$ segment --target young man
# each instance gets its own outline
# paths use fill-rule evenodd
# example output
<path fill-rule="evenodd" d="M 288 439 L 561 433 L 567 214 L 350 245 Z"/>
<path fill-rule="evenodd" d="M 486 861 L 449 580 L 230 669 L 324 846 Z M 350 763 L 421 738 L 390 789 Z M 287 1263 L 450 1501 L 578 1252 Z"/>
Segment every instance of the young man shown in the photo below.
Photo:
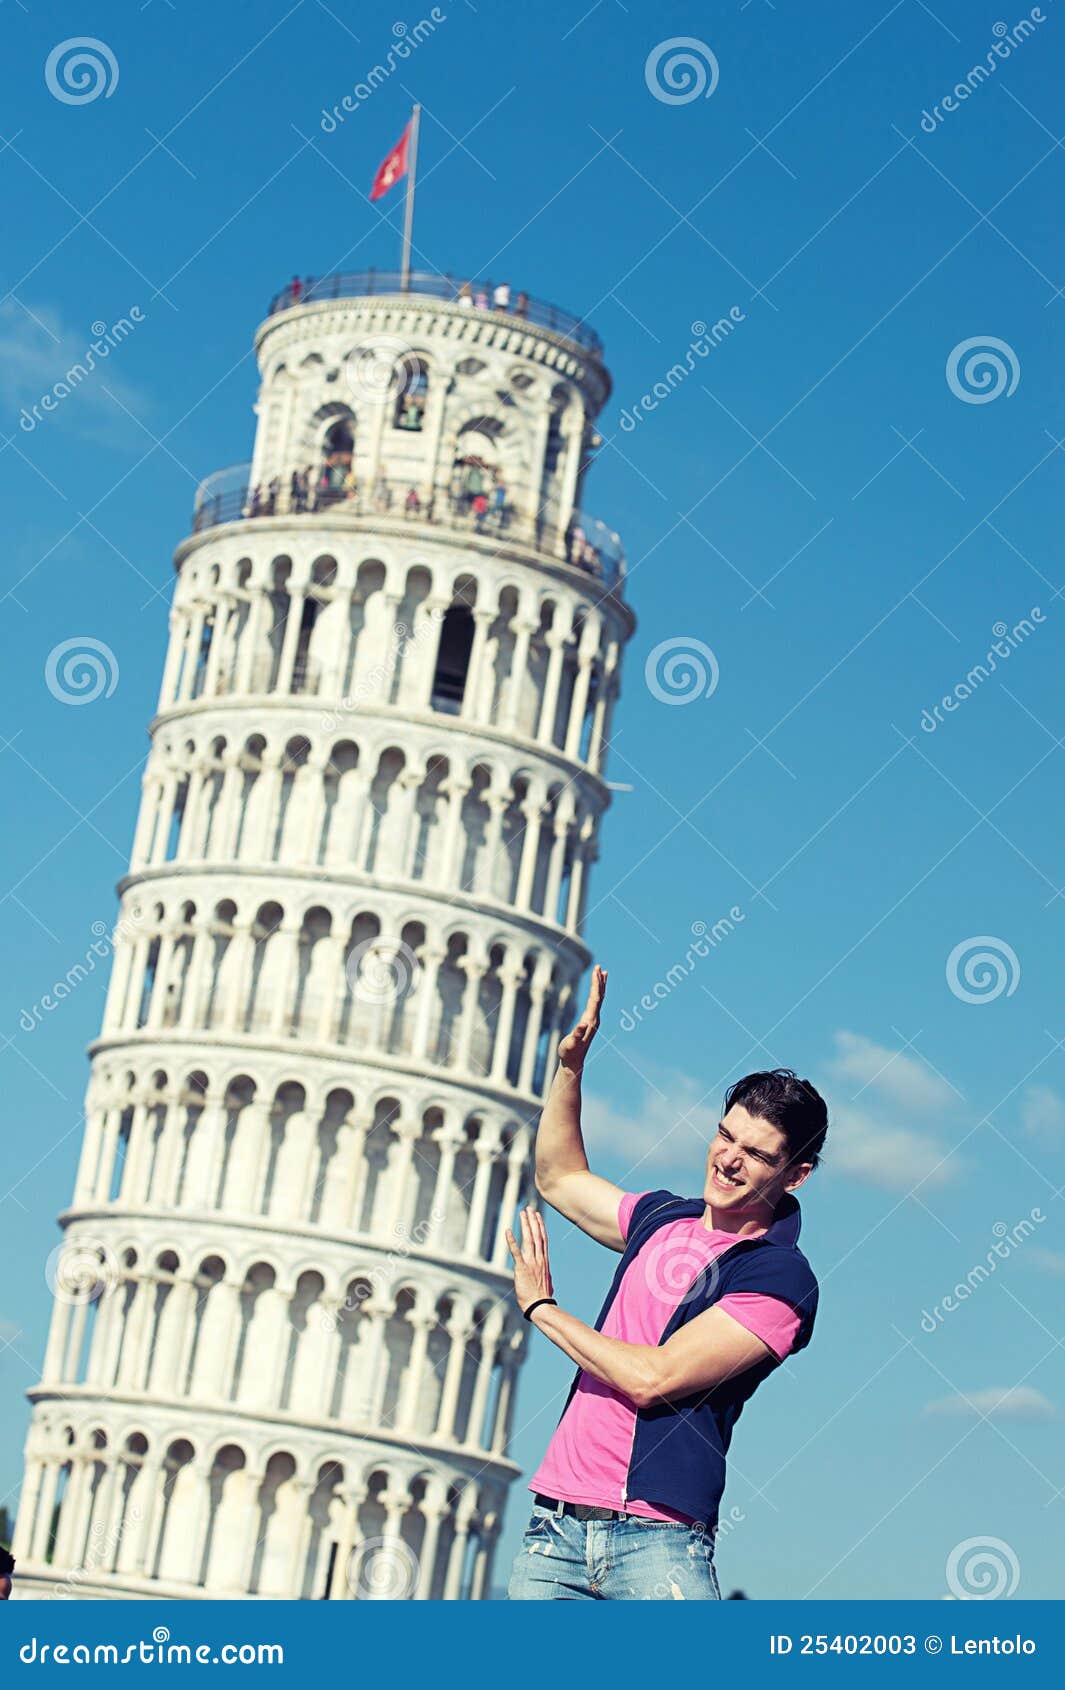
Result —
<path fill-rule="evenodd" d="M 510 1578 L 509 1599 L 720 1599 L 712 1553 L 729 1440 L 743 1404 L 785 1356 L 809 1343 L 817 1302 L 817 1282 L 797 1243 L 800 1210 L 792 1194 L 816 1167 L 827 1133 L 827 1106 L 813 1087 L 786 1068 L 752 1074 L 731 1086 L 707 1159 L 703 1197 L 686 1200 L 663 1190 L 632 1194 L 589 1170 L 580 1130 L 581 1074 L 605 996 L 606 973 L 596 966 L 583 1018 L 559 1047 L 559 1064 L 537 1133 L 536 1189 L 552 1207 L 622 1258 L 594 1329 L 556 1305 L 543 1217 L 531 1208 L 521 1212 L 521 1243 L 508 1231 L 517 1302 L 528 1319 L 579 1365 L 561 1418 L 530 1486 L 535 1504 Z"/>

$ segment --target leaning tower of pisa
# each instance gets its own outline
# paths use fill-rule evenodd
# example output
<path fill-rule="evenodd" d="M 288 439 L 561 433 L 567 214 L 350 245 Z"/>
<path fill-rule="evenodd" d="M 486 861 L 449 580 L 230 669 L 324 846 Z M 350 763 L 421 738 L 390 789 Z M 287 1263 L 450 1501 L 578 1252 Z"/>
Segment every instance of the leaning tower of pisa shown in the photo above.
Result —
<path fill-rule="evenodd" d="M 253 461 L 205 481 L 177 563 L 169 642 L 118 923 L 102 1031 L 93 1046 L 79 1174 L 50 1268 L 56 1303 L 30 1426 L 15 1546 L 23 1595 L 454 1599 L 487 1596 L 507 1489 L 518 1471 L 507 1450 L 527 1330 L 512 1301 L 504 1229 L 532 1193 L 530 1147 L 555 1045 L 590 957 L 581 935 L 607 790 L 603 771 L 623 647 L 633 628 L 617 535 L 581 512 L 582 486 L 609 382 L 596 335 L 580 321 L 524 295 L 507 311 L 463 302 L 447 277 L 333 276 L 278 296 L 256 335 L 261 378 Z"/>

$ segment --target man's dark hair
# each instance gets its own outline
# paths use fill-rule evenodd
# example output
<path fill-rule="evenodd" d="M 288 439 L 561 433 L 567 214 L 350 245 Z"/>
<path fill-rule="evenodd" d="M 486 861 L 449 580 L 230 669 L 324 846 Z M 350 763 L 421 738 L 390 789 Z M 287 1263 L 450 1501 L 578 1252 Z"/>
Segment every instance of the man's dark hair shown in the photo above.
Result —
<path fill-rule="evenodd" d="M 15 1565 L 15 1560 L 9 1550 L 0 1548 L 0 1577 L 9 1576 L 13 1573 Z"/>
<path fill-rule="evenodd" d="M 766 1120 L 782 1132 L 787 1143 L 789 1163 L 808 1162 L 815 1167 L 819 1164 L 828 1129 L 827 1107 L 822 1097 L 808 1080 L 799 1078 L 791 1068 L 779 1068 L 752 1073 L 733 1083 L 725 1094 L 722 1116 L 734 1105 L 742 1106 L 750 1115 Z"/>

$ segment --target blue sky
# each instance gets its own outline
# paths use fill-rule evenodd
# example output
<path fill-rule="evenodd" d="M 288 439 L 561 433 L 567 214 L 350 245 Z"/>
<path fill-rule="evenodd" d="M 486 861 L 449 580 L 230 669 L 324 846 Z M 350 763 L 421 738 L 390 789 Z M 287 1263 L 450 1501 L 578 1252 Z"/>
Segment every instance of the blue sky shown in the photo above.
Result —
<path fill-rule="evenodd" d="M 249 457 L 256 376 L 251 337 L 272 293 L 291 275 L 396 263 L 401 201 L 365 202 L 372 175 L 418 98 L 424 107 L 416 244 L 424 267 L 497 277 L 590 317 L 604 338 L 615 385 L 585 503 L 624 535 L 639 629 L 629 648 L 610 776 L 620 784 L 593 881 L 588 941 L 612 974 L 604 1034 L 588 1079 L 593 1164 L 629 1188 L 695 1187 L 724 1085 L 749 1069 L 784 1062 L 815 1080 L 832 1106 L 829 1156 L 804 1197 L 804 1243 L 824 1286 L 814 1345 L 761 1391 L 737 1430 L 727 1506 L 742 1515 L 719 1549 L 721 1579 L 759 1596 L 939 1596 L 956 1546 L 995 1537 L 1015 1556 L 1021 1597 L 1059 1593 L 1048 1545 L 1060 1533 L 1065 1072 L 1058 958 L 1062 927 L 1061 358 L 1065 310 L 1058 122 L 1065 22 L 1056 4 L 954 111 L 941 103 L 1022 16 L 962 0 L 747 4 L 515 8 L 450 0 L 418 49 L 332 134 L 319 121 L 423 15 L 273 0 L 250 11 L 155 0 L 91 16 L 73 6 L 5 8 L 0 487 L 7 512 L 3 758 L 10 820 L 0 843 L 4 1137 L 0 1492 L 13 1492 L 50 1306 L 42 1268 L 73 1181 L 87 1043 L 98 1027 L 105 981 L 99 973 L 30 1034 L 19 1018 L 113 920 L 165 644 L 171 562 L 201 476 Z M 530 1472 L 554 1423 L 570 1364 L 537 1338 L 521 1387 L 515 1455 Z M 44 664 L 59 642 L 86 635 L 112 648 L 119 676 L 111 695 L 72 709 L 48 692 Z M 84 33 L 104 38 L 119 70 L 110 95 L 76 106 L 53 97 L 43 69 L 53 45 Z M 19 421 L 98 331 L 136 309 L 143 319 L 95 375 L 31 430 Z M 558 1222 L 552 1228 L 559 1298 L 591 1318 L 611 1264 Z M 718 68 L 711 96 L 665 102 L 647 61 L 677 37 L 697 37 Z M 731 933 L 629 1031 L 620 1017 L 686 955 L 694 922 L 711 924 L 738 907 Z M 684 704 L 662 699 L 662 644 L 680 639 L 719 680 Z M 1031 1230 L 970 1299 L 922 1331 L 926 1312 L 1025 1219 Z M 622 421 L 731 307 L 735 328 L 631 428 Z M 981 662 L 1004 624 L 1007 653 L 953 710 L 921 720 Z M 991 949 L 984 986 L 948 981 L 948 958 Z M 498 1571 L 505 1574 L 525 1508 L 516 1489 Z M 991 339 L 1000 374 L 955 349 Z"/>

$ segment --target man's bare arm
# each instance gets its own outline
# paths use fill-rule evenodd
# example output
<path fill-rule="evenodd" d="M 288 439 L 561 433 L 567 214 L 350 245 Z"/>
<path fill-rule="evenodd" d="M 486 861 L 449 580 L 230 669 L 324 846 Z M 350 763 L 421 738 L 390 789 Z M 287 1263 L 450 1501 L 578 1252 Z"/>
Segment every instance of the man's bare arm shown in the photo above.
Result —
<path fill-rule="evenodd" d="M 618 1252 L 625 1246 L 618 1224 L 618 1208 L 624 1192 L 616 1184 L 590 1171 L 581 1132 L 581 1086 L 584 1061 L 599 1024 L 607 979 L 606 972 L 597 965 L 593 970 L 587 1003 L 579 1023 L 559 1044 L 559 1062 L 540 1121 L 535 1145 L 535 1177 L 537 1190 L 545 1201 L 599 1242 Z"/>
<path fill-rule="evenodd" d="M 514 1263 L 515 1294 L 520 1308 L 541 1331 L 585 1371 L 628 1397 L 639 1408 L 680 1399 L 712 1388 L 773 1356 L 771 1347 L 718 1306 L 699 1313 L 659 1346 L 632 1343 L 608 1336 L 553 1303 L 553 1289 L 546 1227 L 541 1213 L 527 1208 L 521 1213 L 521 1243 L 508 1229 L 506 1237 Z"/>
<path fill-rule="evenodd" d="M 676 1400 L 714 1387 L 773 1355 L 769 1347 L 720 1308 L 710 1308 L 691 1320 L 661 1346 L 649 1346 L 607 1337 L 557 1306 L 546 1305 L 532 1312 L 531 1321 L 587 1373 L 625 1394 L 638 1408 Z"/>

